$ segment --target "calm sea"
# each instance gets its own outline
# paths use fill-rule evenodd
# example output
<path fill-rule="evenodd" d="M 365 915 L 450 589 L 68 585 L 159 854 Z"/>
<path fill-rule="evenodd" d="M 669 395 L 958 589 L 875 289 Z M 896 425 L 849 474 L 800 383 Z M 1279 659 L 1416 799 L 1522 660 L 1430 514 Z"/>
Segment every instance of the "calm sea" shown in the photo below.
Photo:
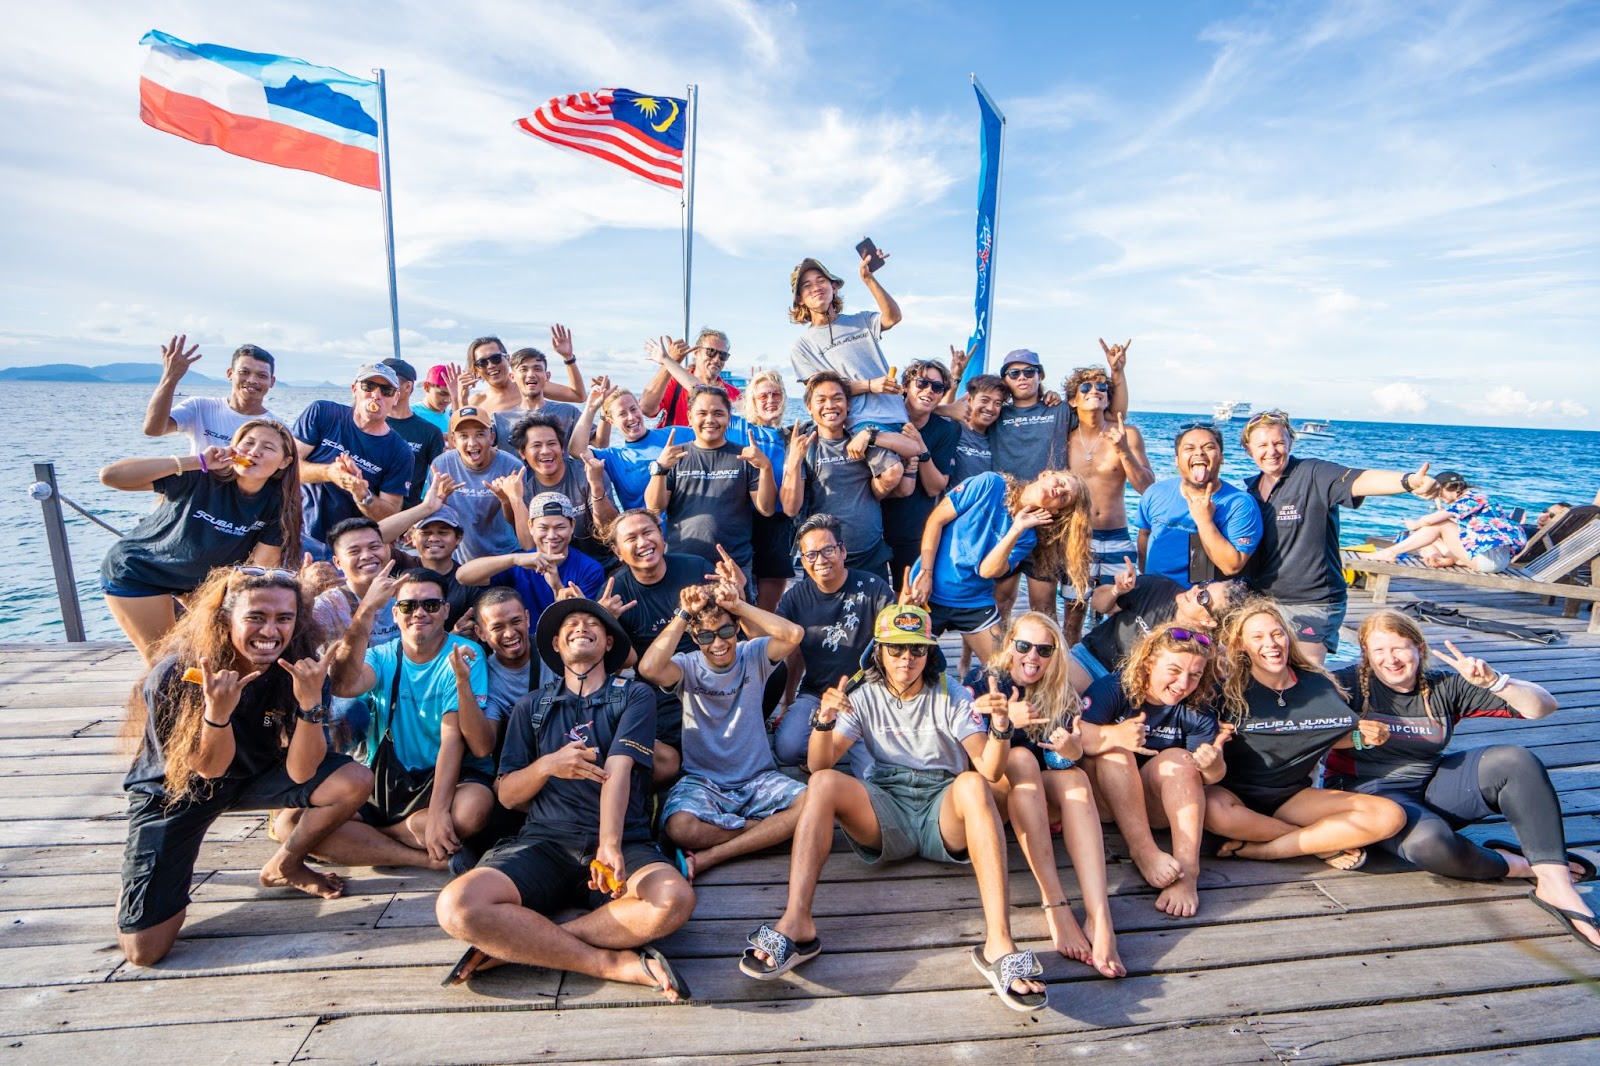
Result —
<path fill-rule="evenodd" d="M 130 529 L 151 507 L 150 495 L 109 490 L 98 483 L 97 470 L 109 460 L 127 456 L 169 455 L 183 451 L 184 438 L 147 439 L 138 433 L 150 386 L 19 383 L 6 385 L 6 409 L 13 413 L 0 424 L 0 472 L 0 534 L 11 547 L 6 596 L 0 600 L 0 641 L 52 641 L 64 638 L 39 505 L 28 497 L 35 461 L 54 461 L 62 493 L 118 529 Z M 1526 507 L 1531 514 L 1555 501 L 1590 502 L 1597 487 L 1594 459 L 1600 452 L 1600 434 L 1589 432 L 1522 430 L 1381 423 L 1335 423 L 1336 439 L 1301 439 L 1295 453 L 1359 466 L 1414 470 L 1423 460 L 1462 470 L 1504 505 Z M 68 509 L 67 523 L 77 583 L 90 639 L 119 639 L 121 634 L 106 612 L 97 584 L 98 567 L 113 535 Z M 1344 539 L 1350 543 L 1373 533 L 1392 533 L 1402 518 L 1427 506 L 1411 497 L 1375 498 L 1358 510 L 1345 512 Z M 1131 420 L 1145 433 L 1158 478 L 1173 474 L 1171 441 L 1173 432 L 1196 415 L 1140 412 Z M 330 391 L 282 387 L 273 390 L 270 405 L 277 414 L 291 419 L 315 398 L 347 398 Z M 1228 430 L 1226 478 L 1237 483 L 1254 470 L 1235 443 L 1240 423 Z M 40 422 L 23 416 L 28 411 L 55 413 Z"/>

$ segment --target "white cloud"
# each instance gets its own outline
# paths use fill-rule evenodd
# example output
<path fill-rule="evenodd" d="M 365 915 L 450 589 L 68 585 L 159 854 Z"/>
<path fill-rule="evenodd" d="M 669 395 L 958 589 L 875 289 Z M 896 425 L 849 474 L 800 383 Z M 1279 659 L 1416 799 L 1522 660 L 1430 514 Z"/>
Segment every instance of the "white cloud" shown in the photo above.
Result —
<path fill-rule="evenodd" d="M 1380 412 L 1386 415 L 1410 415 L 1421 414 L 1429 408 L 1428 394 L 1416 385 L 1400 382 L 1392 382 L 1372 389 L 1372 398 Z"/>
<path fill-rule="evenodd" d="M 1462 404 L 1463 408 L 1471 412 L 1516 420 L 1527 419 L 1541 420 L 1554 418 L 1567 419 L 1579 419 L 1589 416 L 1589 407 L 1579 402 L 1567 399 L 1534 400 L 1524 391 L 1509 385 L 1498 385 L 1491 389 L 1481 400 Z"/>

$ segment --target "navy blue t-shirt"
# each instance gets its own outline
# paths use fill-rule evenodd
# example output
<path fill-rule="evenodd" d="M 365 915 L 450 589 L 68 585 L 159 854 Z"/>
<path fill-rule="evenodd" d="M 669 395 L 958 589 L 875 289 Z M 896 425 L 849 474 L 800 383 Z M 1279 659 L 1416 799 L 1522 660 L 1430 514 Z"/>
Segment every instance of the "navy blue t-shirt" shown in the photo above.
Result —
<path fill-rule="evenodd" d="M 354 410 L 350 406 L 325 399 L 311 403 L 300 415 L 293 428 L 294 438 L 312 447 L 305 461 L 321 464 L 333 463 L 341 453 L 350 455 L 375 495 L 390 493 L 404 501 L 409 491 L 416 461 L 408 442 L 394 430 L 376 436 L 363 432 L 354 421 Z M 303 484 L 305 547 L 319 557 L 327 558 L 326 534 L 341 521 L 361 514 L 351 495 L 333 483 Z"/>
<path fill-rule="evenodd" d="M 224 481 L 200 471 L 186 471 L 157 479 L 151 486 L 163 499 L 136 527 L 113 545 L 102 562 L 101 578 L 111 586 L 140 586 L 176 593 L 190 592 L 202 584 L 212 567 L 240 564 L 248 559 L 256 543 L 282 546 L 282 489 L 277 481 L 268 482 L 254 497 L 243 493 L 236 482 Z"/>
<path fill-rule="evenodd" d="M 1083 695 L 1083 720 L 1098 726 L 1114 725 L 1142 712 L 1145 716 L 1146 736 L 1144 747 L 1157 752 L 1170 748 L 1181 748 L 1192 751 L 1216 738 L 1219 728 L 1215 715 L 1186 703 L 1170 706 L 1142 702 L 1135 707 L 1125 694 L 1119 675 L 1112 674 L 1095 681 Z"/>

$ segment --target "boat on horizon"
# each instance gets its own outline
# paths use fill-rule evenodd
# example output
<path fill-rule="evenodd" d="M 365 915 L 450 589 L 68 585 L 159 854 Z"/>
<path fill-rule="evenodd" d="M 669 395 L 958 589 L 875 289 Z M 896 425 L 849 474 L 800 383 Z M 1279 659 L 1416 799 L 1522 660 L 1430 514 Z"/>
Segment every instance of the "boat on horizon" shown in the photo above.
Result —
<path fill-rule="evenodd" d="M 1308 420 L 1296 428 L 1296 435 L 1302 437 L 1325 438 L 1331 439 L 1337 436 L 1332 430 L 1329 422 Z"/>
<path fill-rule="evenodd" d="M 1248 402 L 1234 400 L 1236 401 L 1220 401 L 1214 405 L 1213 422 L 1224 423 L 1229 422 L 1237 418 L 1247 417 L 1251 412 L 1253 406 Z"/>

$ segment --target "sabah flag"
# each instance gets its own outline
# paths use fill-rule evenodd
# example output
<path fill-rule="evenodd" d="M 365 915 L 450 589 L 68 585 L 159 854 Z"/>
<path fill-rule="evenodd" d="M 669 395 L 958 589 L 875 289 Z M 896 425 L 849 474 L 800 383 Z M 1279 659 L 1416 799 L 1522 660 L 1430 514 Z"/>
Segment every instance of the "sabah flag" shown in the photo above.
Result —
<path fill-rule="evenodd" d="M 253 160 L 319 174 L 375 190 L 379 188 L 377 83 L 290 57 L 247 52 L 211 44 L 191 44 L 154 29 L 139 42 L 150 49 L 140 80 L 141 120 L 155 128 Z"/>

